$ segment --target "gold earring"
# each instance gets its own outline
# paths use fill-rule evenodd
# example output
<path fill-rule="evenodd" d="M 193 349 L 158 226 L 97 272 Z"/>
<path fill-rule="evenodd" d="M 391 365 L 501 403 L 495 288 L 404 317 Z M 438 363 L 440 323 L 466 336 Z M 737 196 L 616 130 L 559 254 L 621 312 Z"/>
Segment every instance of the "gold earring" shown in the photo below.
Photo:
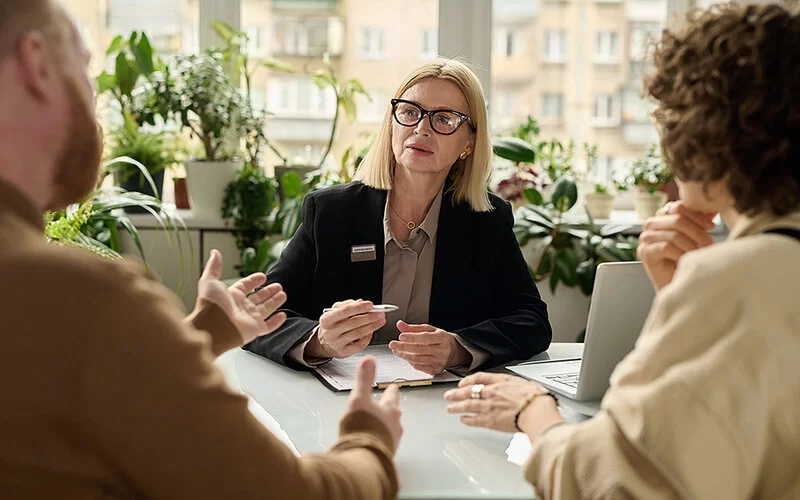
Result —
<path fill-rule="evenodd" d="M 469 153 L 465 151 L 461 153 L 460 158 L 462 160 L 466 160 L 469 155 Z"/>

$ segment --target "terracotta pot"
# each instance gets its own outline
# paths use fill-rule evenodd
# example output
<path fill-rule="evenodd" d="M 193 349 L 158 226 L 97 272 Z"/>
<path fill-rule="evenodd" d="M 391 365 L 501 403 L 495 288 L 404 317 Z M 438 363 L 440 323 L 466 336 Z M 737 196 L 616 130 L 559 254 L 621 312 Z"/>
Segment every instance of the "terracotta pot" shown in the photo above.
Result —
<path fill-rule="evenodd" d="M 173 178 L 174 184 L 174 190 L 176 209 L 189 209 L 190 207 L 187 184 L 186 178 Z"/>

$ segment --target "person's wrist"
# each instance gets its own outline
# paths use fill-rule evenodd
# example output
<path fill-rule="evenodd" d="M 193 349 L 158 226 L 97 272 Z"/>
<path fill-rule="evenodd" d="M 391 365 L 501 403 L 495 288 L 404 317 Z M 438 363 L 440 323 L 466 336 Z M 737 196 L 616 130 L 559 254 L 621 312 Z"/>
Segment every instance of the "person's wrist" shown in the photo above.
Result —
<path fill-rule="evenodd" d="M 447 361 L 446 366 L 448 368 L 460 367 L 469 364 L 471 360 L 471 355 L 457 339 L 451 337 L 452 344 L 451 351 Z"/>
<path fill-rule="evenodd" d="M 318 333 L 313 334 L 306 348 L 306 356 L 314 358 L 331 358 L 333 357 L 326 347 L 322 343 L 320 340 L 319 331 Z"/>
<path fill-rule="evenodd" d="M 528 404 L 520 410 L 517 419 L 517 425 L 518 429 L 527 435 L 532 443 L 536 439 L 548 428 L 553 425 L 564 421 L 558 410 L 556 400 L 549 393 L 538 395 Z"/>

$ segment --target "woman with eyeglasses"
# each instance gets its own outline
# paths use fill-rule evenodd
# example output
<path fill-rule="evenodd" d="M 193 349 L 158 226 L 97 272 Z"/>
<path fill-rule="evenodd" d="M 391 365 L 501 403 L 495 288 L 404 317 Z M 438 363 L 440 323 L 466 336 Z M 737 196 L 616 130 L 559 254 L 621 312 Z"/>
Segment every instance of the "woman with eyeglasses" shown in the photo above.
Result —
<path fill-rule="evenodd" d="M 388 344 L 394 353 L 420 370 L 434 375 L 448 369 L 466 372 L 528 358 L 547 349 L 552 336 L 546 310 L 513 234 L 513 217 L 510 205 L 487 191 L 492 151 L 487 128 L 486 102 L 478 79 L 466 65 L 454 60 L 436 60 L 417 69 L 403 82 L 390 102 L 376 142 L 358 170 L 355 182 L 312 192 L 304 200 L 302 225 L 269 275 L 269 282 L 280 282 L 288 296 L 284 310 L 289 318 L 279 330 L 248 345 L 246 349 L 297 369 L 313 367 L 334 358 L 347 358 L 371 344 Z M 397 306 L 397 311 L 371 312 L 379 303 Z"/>

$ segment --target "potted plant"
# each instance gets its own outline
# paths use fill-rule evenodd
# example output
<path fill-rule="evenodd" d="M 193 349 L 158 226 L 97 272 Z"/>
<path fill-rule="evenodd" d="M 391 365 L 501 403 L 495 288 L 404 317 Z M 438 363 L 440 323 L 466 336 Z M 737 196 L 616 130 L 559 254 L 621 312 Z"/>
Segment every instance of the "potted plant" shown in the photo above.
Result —
<path fill-rule="evenodd" d="M 126 157 L 135 160 L 146 168 L 149 180 L 137 166 L 122 162 L 118 162 L 112 165 L 110 172 L 114 174 L 117 184 L 127 192 L 138 192 L 161 200 L 166 169 L 176 161 L 174 156 L 167 144 L 168 137 L 164 134 L 156 133 L 143 130 L 141 126 L 136 123 L 130 115 L 126 115 L 124 123 L 113 135 L 113 142 L 110 153 L 112 158 Z M 145 213 L 145 208 L 134 205 L 125 209 L 133 213 Z"/>
<path fill-rule="evenodd" d="M 275 183 L 273 179 L 266 177 L 262 169 L 246 164 L 237 174 L 235 180 L 226 186 L 222 207 L 222 217 L 235 228 L 234 235 L 242 260 L 237 269 L 242 277 L 246 276 L 252 268 L 248 263 L 252 264 L 259 255 L 258 261 L 262 261 L 265 254 L 260 252 L 264 244 L 270 245 L 266 239 L 273 224 L 271 217 L 277 204 Z M 248 262 L 244 262 L 247 256 Z"/>
<path fill-rule="evenodd" d="M 178 68 L 179 80 L 171 100 L 171 111 L 179 120 L 182 126 L 190 131 L 191 136 L 199 139 L 202 145 L 203 156 L 186 161 L 187 180 L 192 211 L 217 218 L 222 204 L 225 187 L 234 179 L 243 162 L 235 158 L 231 151 L 237 149 L 239 137 L 236 133 L 240 118 L 241 100 L 239 92 L 230 82 L 225 73 L 220 55 L 215 53 L 200 54 L 179 58 Z"/>
<path fill-rule="evenodd" d="M 639 219 L 644 220 L 654 215 L 666 202 L 668 198 L 667 194 L 659 190 L 667 183 L 673 180 L 671 169 L 663 162 L 657 145 L 651 145 L 646 155 L 636 160 L 633 165 L 632 171 L 628 179 L 628 184 L 637 188 L 635 199 L 635 208 Z"/>
<path fill-rule="evenodd" d="M 594 191 L 585 195 L 585 203 L 588 214 L 594 219 L 608 219 L 611 213 L 615 196 L 609 192 L 609 188 L 604 183 L 595 183 L 594 187 Z"/>
<path fill-rule="evenodd" d="M 109 258 L 119 259 L 121 250 L 120 232 L 124 231 L 130 235 L 142 259 L 146 264 L 146 258 L 137 229 L 128 216 L 119 210 L 134 206 L 140 208 L 154 217 L 171 241 L 175 241 L 180 252 L 182 244 L 179 229 L 184 226 L 180 219 L 171 215 L 165 211 L 160 200 L 155 197 L 136 192 L 130 192 L 120 187 L 103 185 L 102 180 L 93 192 L 82 201 L 57 212 L 48 212 L 45 217 L 45 234 L 48 241 L 60 245 L 79 247 Z M 144 166 L 132 159 L 123 157 L 114 159 L 104 164 L 101 179 L 111 175 L 120 162 L 139 170 L 149 184 L 153 184 L 153 180 Z"/>
<path fill-rule="evenodd" d="M 570 178 L 562 178 L 555 184 L 551 199 L 542 205 L 525 205 L 517 213 L 514 231 L 529 264 L 531 274 L 537 282 L 548 281 L 549 287 L 540 287 L 543 298 L 548 304 L 548 308 L 555 331 L 560 332 L 559 341 L 574 341 L 586 324 L 590 296 L 593 290 L 597 267 L 604 262 L 631 261 L 636 259 L 637 238 L 622 235 L 631 227 L 617 224 L 596 225 L 591 216 L 569 212 L 578 200 L 577 184 Z"/>

